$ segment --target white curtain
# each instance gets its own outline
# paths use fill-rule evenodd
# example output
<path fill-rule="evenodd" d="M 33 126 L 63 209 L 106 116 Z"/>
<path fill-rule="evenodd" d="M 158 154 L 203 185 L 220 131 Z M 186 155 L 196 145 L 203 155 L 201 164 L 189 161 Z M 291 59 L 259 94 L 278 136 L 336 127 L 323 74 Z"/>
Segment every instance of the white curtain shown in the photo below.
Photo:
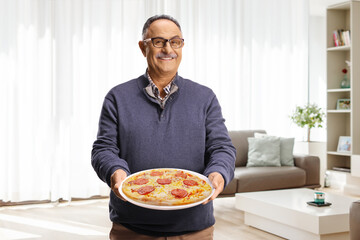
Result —
<path fill-rule="evenodd" d="M 288 117 L 295 105 L 305 103 L 307 98 L 308 2 L 300 0 L 81 0 L 0 0 L 0 114 L 0 200 L 13 202 L 31 200 L 85 198 L 96 195 L 107 195 L 109 189 L 97 177 L 90 164 L 90 155 L 92 144 L 96 137 L 97 125 L 103 98 L 111 87 L 145 73 L 146 62 L 138 48 L 142 27 L 147 18 L 156 14 L 167 13 L 178 19 L 182 26 L 185 43 L 179 74 L 212 88 L 219 98 L 229 130 L 262 128 L 275 135 L 292 136 L 297 134 Z"/>

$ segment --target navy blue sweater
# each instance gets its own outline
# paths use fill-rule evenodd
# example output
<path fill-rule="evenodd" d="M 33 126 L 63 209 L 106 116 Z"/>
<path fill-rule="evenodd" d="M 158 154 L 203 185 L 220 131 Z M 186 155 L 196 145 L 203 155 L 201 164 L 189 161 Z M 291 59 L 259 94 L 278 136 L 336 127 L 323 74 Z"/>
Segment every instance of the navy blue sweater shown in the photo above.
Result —
<path fill-rule="evenodd" d="M 140 77 L 114 87 L 105 97 L 99 123 L 99 129 L 97 139 L 93 144 L 92 157 L 92 164 L 99 177 L 110 186 L 110 177 L 114 171 L 120 168 L 126 171 L 128 175 L 143 170 L 154 168 L 179 168 L 191 170 L 208 176 L 211 172 L 218 172 L 222 174 L 227 185 L 232 179 L 234 174 L 235 150 L 228 135 L 217 98 L 211 89 L 179 76 L 175 77 L 174 82 L 178 87 L 178 91 L 172 94 L 167 101 L 164 109 L 161 108 L 158 102 L 147 94 L 145 89 L 149 82 L 144 74 Z M 121 224 L 137 232 L 149 235 L 162 236 L 178 235 L 207 228 L 215 223 L 212 202 L 183 210 L 166 211 L 145 209 L 119 199 L 111 191 L 110 198 L 110 218 L 113 222 Z"/>

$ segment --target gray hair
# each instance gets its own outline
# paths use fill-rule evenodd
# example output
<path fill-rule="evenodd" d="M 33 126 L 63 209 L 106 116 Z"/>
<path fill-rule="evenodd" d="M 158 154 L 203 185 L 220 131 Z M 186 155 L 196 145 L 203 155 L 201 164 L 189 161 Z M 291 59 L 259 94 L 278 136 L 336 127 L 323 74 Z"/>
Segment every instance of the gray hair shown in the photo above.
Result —
<path fill-rule="evenodd" d="M 142 34 L 143 41 L 146 37 L 148 29 L 151 24 L 152 23 L 157 20 L 164 19 L 169 20 L 176 24 L 180 31 L 181 31 L 181 28 L 179 22 L 174 18 L 168 15 L 163 14 L 161 15 L 156 15 L 149 18 L 145 23 L 143 27 Z"/>

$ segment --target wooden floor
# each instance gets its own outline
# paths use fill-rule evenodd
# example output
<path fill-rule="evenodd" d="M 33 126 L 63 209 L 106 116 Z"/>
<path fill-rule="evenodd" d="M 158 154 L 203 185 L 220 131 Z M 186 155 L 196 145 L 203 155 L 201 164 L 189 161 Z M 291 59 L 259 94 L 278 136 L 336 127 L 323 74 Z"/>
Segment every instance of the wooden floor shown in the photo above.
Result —
<path fill-rule="evenodd" d="M 215 240 L 233 240 L 237 239 L 242 240 L 278 240 L 283 238 L 274 235 L 252 227 L 248 226 L 244 224 L 244 214 L 242 211 L 235 209 L 235 197 L 228 198 L 219 198 L 214 200 L 215 217 L 216 219 L 214 237 Z"/>
<path fill-rule="evenodd" d="M 22 239 L 33 240 L 96 240 L 108 239 L 108 234 L 111 224 L 108 217 L 108 199 L 102 199 L 100 200 L 92 200 L 72 202 L 71 205 L 65 204 L 59 204 L 55 206 L 52 204 L 43 204 L 0 208 L 0 240 L 6 240 Z M 245 225 L 243 219 L 244 213 L 234 208 L 235 200 L 234 196 L 225 198 L 219 198 L 214 201 L 215 215 L 216 220 L 214 240 L 231 240 L 235 239 L 254 240 L 271 240 L 284 239 Z"/>

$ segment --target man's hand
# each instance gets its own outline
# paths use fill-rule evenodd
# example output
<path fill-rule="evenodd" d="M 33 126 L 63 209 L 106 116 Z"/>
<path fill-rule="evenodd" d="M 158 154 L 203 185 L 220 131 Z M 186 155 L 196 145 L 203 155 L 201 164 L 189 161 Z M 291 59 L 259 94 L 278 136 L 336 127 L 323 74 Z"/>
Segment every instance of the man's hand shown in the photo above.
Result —
<path fill-rule="evenodd" d="M 209 178 L 210 181 L 215 189 L 215 190 L 212 196 L 206 201 L 202 204 L 206 204 L 209 202 L 213 200 L 223 191 L 225 182 L 221 174 L 217 172 L 214 172 L 210 174 L 208 178 Z"/>
<path fill-rule="evenodd" d="M 127 201 L 120 195 L 119 188 L 123 180 L 127 177 L 127 173 L 123 170 L 121 169 L 117 169 L 111 176 L 111 188 L 115 195 L 124 201 Z"/>

